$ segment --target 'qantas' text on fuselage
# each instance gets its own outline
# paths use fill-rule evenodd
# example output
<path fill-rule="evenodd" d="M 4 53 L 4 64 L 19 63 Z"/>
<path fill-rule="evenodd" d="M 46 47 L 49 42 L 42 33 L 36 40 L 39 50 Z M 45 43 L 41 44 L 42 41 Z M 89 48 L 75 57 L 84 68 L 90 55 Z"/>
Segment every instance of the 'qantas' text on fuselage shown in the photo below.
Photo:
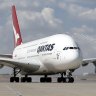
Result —
<path fill-rule="evenodd" d="M 52 44 L 48 44 L 40 46 L 37 48 L 37 52 L 39 55 L 40 52 L 51 51 L 53 50 L 55 44 L 54 43 Z"/>

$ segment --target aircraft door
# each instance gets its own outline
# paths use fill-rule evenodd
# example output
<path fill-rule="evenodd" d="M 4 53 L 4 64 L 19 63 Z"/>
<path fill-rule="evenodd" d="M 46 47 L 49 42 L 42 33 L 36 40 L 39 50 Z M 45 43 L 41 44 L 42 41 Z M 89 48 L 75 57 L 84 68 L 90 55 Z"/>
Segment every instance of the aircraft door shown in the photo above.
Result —
<path fill-rule="evenodd" d="M 59 50 L 56 54 L 56 58 L 57 60 L 61 60 L 61 52 Z"/>

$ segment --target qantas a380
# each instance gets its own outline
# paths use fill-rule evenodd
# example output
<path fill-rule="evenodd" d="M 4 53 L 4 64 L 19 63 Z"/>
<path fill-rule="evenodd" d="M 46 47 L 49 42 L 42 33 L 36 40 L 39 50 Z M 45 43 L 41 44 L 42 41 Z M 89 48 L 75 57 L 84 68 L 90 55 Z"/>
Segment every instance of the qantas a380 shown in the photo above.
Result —
<path fill-rule="evenodd" d="M 0 68 L 2 68 L 4 66 L 8 66 L 13 68 L 14 70 L 13 69 L 14 76 L 10 78 L 10 82 L 19 82 L 20 80 L 20 78 L 16 76 L 18 75 L 16 74 L 20 73 L 22 74 L 26 77 L 21 77 L 21 83 L 22 82 L 32 82 L 32 78 L 27 76 L 30 75 L 43 75 L 45 76 L 40 78 L 40 82 L 52 82 L 52 78 L 50 77 L 47 76 L 60 73 L 61 75 L 62 76 L 57 78 L 57 82 L 74 82 L 74 78 L 72 76 L 72 72 L 76 69 L 80 67 L 80 65 L 85 64 L 85 65 L 90 62 L 96 62 L 96 59 L 89 59 L 83 60 L 82 57 L 81 51 L 79 47 L 75 41 L 74 42 L 73 38 L 67 35 L 63 34 L 59 34 L 48 37 L 41 39 L 33 41 L 26 43 L 23 44 L 22 42 L 22 38 L 20 32 L 20 30 L 17 17 L 16 12 L 15 6 L 13 4 L 12 9 L 13 29 L 14 33 L 15 43 L 15 48 L 12 55 L 0 55 Z"/>

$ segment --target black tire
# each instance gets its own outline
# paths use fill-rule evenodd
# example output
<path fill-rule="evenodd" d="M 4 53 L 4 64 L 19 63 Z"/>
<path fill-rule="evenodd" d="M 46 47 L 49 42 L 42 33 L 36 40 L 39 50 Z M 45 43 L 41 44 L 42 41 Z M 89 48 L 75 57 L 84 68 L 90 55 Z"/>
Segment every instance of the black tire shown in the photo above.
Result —
<path fill-rule="evenodd" d="M 21 82 L 25 82 L 26 80 L 26 78 L 25 77 L 21 77 Z"/>
<path fill-rule="evenodd" d="M 57 80 L 58 83 L 61 83 L 62 82 L 62 78 L 60 77 L 58 77 Z"/>
<path fill-rule="evenodd" d="M 15 81 L 18 82 L 19 82 L 19 77 L 14 77 Z"/>
<path fill-rule="evenodd" d="M 66 83 L 66 78 L 61 78 L 63 79 L 63 83 Z"/>
<path fill-rule="evenodd" d="M 72 77 L 69 78 L 69 83 L 73 83 L 74 82 L 74 78 Z"/>
<path fill-rule="evenodd" d="M 14 77 L 10 77 L 10 82 L 14 82 Z"/>
<path fill-rule="evenodd" d="M 25 78 L 27 79 L 27 82 L 32 82 L 32 78 L 30 77 Z"/>
<path fill-rule="evenodd" d="M 41 77 L 40 80 L 41 83 L 44 83 L 46 81 L 44 77 Z"/>
<path fill-rule="evenodd" d="M 51 77 L 47 77 L 46 80 L 46 82 L 50 82 L 48 83 L 52 82 L 52 78 Z"/>

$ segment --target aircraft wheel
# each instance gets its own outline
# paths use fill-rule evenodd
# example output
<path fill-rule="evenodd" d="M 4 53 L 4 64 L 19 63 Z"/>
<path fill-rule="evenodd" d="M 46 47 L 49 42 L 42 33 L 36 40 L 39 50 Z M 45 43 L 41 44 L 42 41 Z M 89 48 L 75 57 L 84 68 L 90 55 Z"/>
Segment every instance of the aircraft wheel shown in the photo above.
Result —
<path fill-rule="evenodd" d="M 27 79 L 27 82 L 32 82 L 32 78 L 30 77 L 25 78 Z"/>
<path fill-rule="evenodd" d="M 66 83 L 73 83 L 74 82 L 74 78 L 72 77 L 67 77 L 66 79 Z"/>
<path fill-rule="evenodd" d="M 26 80 L 26 78 L 25 77 L 21 77 L 21 82 L 25 82 Z"/>
<path fill-rule="evenodd" d="M 66 83 L 67 83 L 71 82 L 69 81 L 70 77 L 66 77 Z"/>
<path fill-rule="evenodd" d="M 14 77 L 11 77 L 10 80 L 10 82 L 14 82 Z"/>
<path fill-rule="evenodd" d="M 63 78 L 63 83 L 66 83 L 66 78 L 63 77 L 62 80 Z"/>
<path fill-rule="evenodd" d="M 40 80 L 41 83 L 45 82 L 45 78 L 43 77 L 41 77 Z"/>
<path fill-rule="evenodd" d="M 74 82 L 74 78 L 72 77 L 70 77 L 69 80 L 70 83 L 73 83 Z"/>
<path fill-rule="evenodd" d="M 15 81 L 18 82 L 19 82 L 19 77 L 14 77 Z"/>
<path fill-rule="evenodd" d="M 51 77 L 47 77 L 46 80 L 46 82 L 52 82 L 52 78 Z"/>
<path fill-rule="evenodd" d="M 62 78 L 60 77 L 58 77 L 57 82 L 60 83 L 62 82 Z"/>
<path fill-rule="evenodd" d="M 18 82 L 19 82 L 19 77 L 11 77 L 10 80 L 10 82 L 15 82 L 13 81 Z"/>

